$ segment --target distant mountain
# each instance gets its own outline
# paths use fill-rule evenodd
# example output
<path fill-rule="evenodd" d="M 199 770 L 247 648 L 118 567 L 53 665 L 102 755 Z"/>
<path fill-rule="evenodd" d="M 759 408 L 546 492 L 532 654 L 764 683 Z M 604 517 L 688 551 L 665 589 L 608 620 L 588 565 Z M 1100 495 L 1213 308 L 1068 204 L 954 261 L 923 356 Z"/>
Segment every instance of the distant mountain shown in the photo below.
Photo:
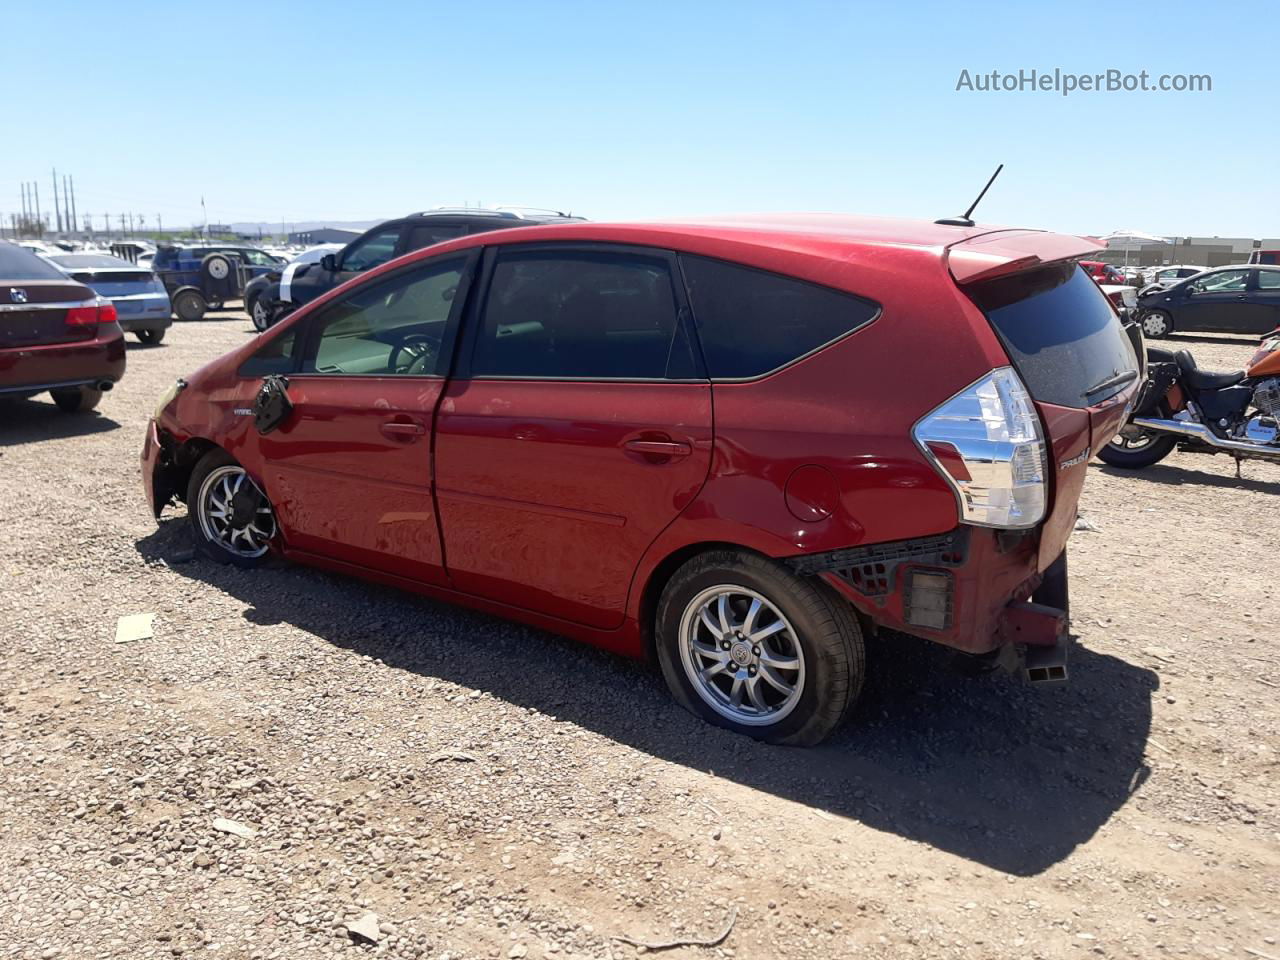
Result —
<path fill-rule="evenodd" d="M 345 229 L 362 232 L 392 217 L 385 217 L 380 219 L 356 221 L 334 220 L 288 221 L 282 225 L 290 232 L 308 231 L 323 228 Z M 233 231 L 240 234 L 253 235 L 260 231 L 265 235 L 279 235 L 282 231 L 281 221 L 263 222 L 234 222 L 230 225 Z"/>

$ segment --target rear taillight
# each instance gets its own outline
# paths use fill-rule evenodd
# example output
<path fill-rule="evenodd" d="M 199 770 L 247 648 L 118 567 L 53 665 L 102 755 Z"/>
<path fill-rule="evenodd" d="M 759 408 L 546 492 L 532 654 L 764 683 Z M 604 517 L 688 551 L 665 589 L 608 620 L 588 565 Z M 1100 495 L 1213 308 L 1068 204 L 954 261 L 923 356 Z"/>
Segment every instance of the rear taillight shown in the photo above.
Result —
<path fill-rule="evenodd" d="M 95 326 L 99 324 L 108 324 L 117 322 L 117 310 L 111 301 L 100 298 L 96 303 L 87 305 L 73 307 L 68 310 L 65 317 L 65 322 L 71 326 Z"/>
<path fill-rule="evenodd" d="M 1029 528 L 1044 520 L 1047 502 L 1047 456 L 1041 425 L 1029 393 L 1012 368 L 1002 366 L 958 393 L 920 421 L 913 430 L 913 438 L 957 494 L 962 522 L 982 526 L 1002 528 Z"/>

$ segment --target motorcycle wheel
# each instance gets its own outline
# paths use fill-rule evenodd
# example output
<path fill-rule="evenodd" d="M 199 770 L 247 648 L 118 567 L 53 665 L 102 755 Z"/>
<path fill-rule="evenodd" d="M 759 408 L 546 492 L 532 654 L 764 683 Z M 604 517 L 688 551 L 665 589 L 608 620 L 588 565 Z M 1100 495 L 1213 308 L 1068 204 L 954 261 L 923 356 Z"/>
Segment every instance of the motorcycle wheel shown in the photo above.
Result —
<path fill-rule="evenodd" d="M 1151 466 L 1166 457 L 1176 446 L 1177 439 L 1171 436 L 1158 434 L 1150 431 L 1138 430 L 1130 436 L 1120 433 L 1109 443 L 1098 452 L 1098 456 L 1104 463 L 1118 468 L 1136 470 Z M 1134 430 L 1131 426 L 1125 430 Z"/>

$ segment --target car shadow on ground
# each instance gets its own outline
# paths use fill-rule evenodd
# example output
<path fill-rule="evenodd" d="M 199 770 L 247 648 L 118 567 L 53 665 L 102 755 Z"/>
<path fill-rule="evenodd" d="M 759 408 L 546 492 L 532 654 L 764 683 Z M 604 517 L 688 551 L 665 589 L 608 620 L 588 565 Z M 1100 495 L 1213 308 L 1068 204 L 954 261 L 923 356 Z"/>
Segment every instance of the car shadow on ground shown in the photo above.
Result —
<path fill-rule="evenodd" d="M 961 677 L 948 650 L 896 634 L 869 642 L 869 680 L 849 722 L 825 744 L 811 750 L 770 746 L 707 725 L 673 704 L 656 669 L 545 633 L 395 590 L 280 562 L 248 572 L 191 556 L 189 526 L 172 519 L 136 545 L 145 559 L 166 562 L 181 575 L 213 585 L 247 604 L 246 619 L 257 624 L 289 623 L 335 645 L 382 661 L 389 667 L 455 683 L 581 726 L 629 747 L 811 808 L 816 823 L 843 816 L 1014 875 L 1035 875 L 1060 862 L 1104 825 L 1149 775 L 1144 759 L 1156 673 L 1078 645 L 1071 658 L 1071 682 L 1064 686 L 1029 688 L 1007 674 Z"/>
<path fill-rule="evenodd" d="M 44 397 L 22 400 L 0 400 L 0 448 L 42 441 L 88 435 L 110 431 L 121 427 L 118 422 L 97 412 L 67 414 L 59 410 L 50 398 Z"/>
<path fill-rule="evenodd" d="M 1280 494 L 1280 482 L 1252 479 L 1245 475 L 1238 477 L 1218 474 L 1162 463 L 1145 468 L 1140 471 L 1127 470 L 1106 465 L 1097 465 L 1101 472 L 1111 476 L 1138 479 L 1159 484 L 1179 486 L 1192 484 L 1209 487 L 1229 488 L 1269 494 Z M 1241 466 L 1242 473 L 1246 474 L 1251 464 L 1258 461 L 1246 461 Z M 1206 463 L 1210 455 L 1205 455 Z"/>

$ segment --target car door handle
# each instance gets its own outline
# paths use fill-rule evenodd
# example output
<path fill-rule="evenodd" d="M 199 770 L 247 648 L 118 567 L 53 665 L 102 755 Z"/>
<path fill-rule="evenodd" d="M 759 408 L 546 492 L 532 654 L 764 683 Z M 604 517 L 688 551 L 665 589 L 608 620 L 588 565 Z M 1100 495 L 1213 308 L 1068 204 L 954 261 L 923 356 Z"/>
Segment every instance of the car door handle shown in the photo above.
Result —
<path fill-rule="evenodd" d="M 425 434 L 426 430 L 424 425 L 415 421 L 410 422 L 400 421 L 389 421 L 381 424 L 380 429 L 383 434 L 395 438 L 420 436 Z"/>
<path fill-rule="evenodd" d="M 689 456 L 692 452 L 692 448 L 689 444 L 670 440 L 650 440 L 637 439 L 624 442 L 624 448 L 630 452 L 668 457 L 678 457 Z"/>

